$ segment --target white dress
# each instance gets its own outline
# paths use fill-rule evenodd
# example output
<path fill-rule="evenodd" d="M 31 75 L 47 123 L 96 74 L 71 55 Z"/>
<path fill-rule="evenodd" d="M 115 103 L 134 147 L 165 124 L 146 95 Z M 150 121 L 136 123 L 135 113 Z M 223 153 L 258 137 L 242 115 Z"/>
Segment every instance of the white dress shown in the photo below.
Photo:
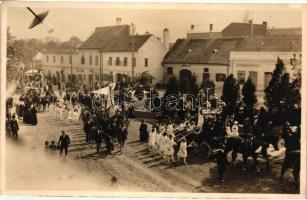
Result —
<path fill-rule="evenodd" d="M 68 111 L 67 116 L 67 120 L 72 120 L 72 118 L 73 112 L 72 114 L 73 110 L 71 109 L 69 110 Z"/>
<path fill-rule="evenodd" d="M 181 142 L 180 145 L 179 152 L 178 150 L 177 156 L 180 158 L 186 158 L 187 156 L 187 143 L 185 142 Z"/>
<path fill-rule="evenodd" d="M 166 155 L 170 156 L 174 155 L 174 147 L 175 143 L 173 139 L 171 139 L 167 138 L 167 144 Z"/>
<path fill-rule="evenodd" d="M 155 146 L 155 141 L 156 135 L 156 131 L 152 132 L 151 132 L 149 136 L 149 147 L 150 145 L 153 149 Z"/>

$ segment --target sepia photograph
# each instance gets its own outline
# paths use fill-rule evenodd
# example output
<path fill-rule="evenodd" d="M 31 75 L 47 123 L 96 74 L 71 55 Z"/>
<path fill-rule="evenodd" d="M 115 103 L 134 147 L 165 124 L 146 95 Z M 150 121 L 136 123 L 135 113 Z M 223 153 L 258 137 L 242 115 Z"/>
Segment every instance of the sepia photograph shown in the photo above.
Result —
<path fill-rule="evenodd" d="M 2 95 L 5 100 L 5 110 L 0 111 L 4 118 L 1 148 L 2 186 L 4 194 L 32 194 L 53 195 L 78 194 L 87 195 L 111 193 L 117 196 L 124 192 L 133 197 L 139 194 L 179 194 L 193 195 L 228 194 L 228 198 L 235 194 L 293 195 L 297 197 L 306 191 L 302 187 L 301 158 L 306 159 L 305 155 L 301 155 L 301 139 L 302 81 L 302 39 L 303 27 L 302 6 L 283 4 L 224 4 L 118 3 L 5 2 L 2 6 L 2 41 L 4 45 L 2 77 Z"/>

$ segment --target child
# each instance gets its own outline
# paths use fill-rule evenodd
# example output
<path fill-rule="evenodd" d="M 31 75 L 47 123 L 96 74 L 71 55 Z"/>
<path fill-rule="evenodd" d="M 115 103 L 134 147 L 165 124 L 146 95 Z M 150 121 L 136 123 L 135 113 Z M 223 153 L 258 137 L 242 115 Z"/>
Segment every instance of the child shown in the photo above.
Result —
<path fill-rule="evenodd" d="M 180 144 L 180 147 L 178 152 L 177 154 L 178 160 L 179 162 L 180 158 L 183 158 L 183 162 L 186 166 L 187 162 L 186 163 L 187 154 L 187 145 L 186 140 L 187 139 L 183 138 Z"/>
<path fill-rule="evenodd" d="M 152 128 L 151 132 L 149 134 L 149 140 L 148 144 L 151 151 L 153 151 L 155 148 L 155 141 L 156 133 L 155 128 Z"/>
<path fill-rule="evenodd" d="M 173 163 L 175 162 L 174 155 L 174 145 L 177 143 L 175 143 L 172 135 L 168 135 L 166 142 L 167 142 L 166 155 L 168 162 L 170 157 Z"/>
<path fill-rule="evenodd" d="M 50 150 L 53 152 L 55 152 L 57 149 L 57 144 L 56 146 L 55 141 L 52 140 L 50 145 L 49 146 Z"/>
<path fill-rule="evenodd" d="M 218 174 L 219 177 L 219 181 L 224 182 L 225 182 L 224 178 L 224 174 L 227 168 L 228 161 L 226 156 L 224 152 L 224 149 L 220 148 L 216 149 L 215 149 L 213 153 L 214 153 L 213 157 L 215 160 L 217 164 Z"/>

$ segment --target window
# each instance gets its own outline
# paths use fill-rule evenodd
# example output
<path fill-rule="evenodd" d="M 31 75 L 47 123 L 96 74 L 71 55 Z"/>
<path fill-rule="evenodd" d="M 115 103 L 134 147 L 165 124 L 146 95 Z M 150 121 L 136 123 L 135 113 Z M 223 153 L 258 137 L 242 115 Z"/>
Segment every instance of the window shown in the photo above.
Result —
<path fill-rule="evenodd" d="M 81 57 L 81 64 L 85 64 L 85 58 L 83 54 Z"/>
<path fill-rule="evenodd" d="M 123 66 L 127 66 L 128 62 L 128 58 L 126 57 L 124 57 Z"/>
<path fill-rule="evenodd" d="M 69 64 L 73 63 L 72 62 L 72 56 L 69 56 Z"/>
<path fill-rule="evenodd" d="M 81 74 L 78 75 L 78 80 L 82 82 L 83 82 L 83 75 Z"/>
<path fill-rule="evenodd" d="M 53 56 L 53 62 L 56 62 L 56 56 Z"/>
<path fill-rule="evenodd" d="M 243 71 L 238 71 L 237 74 L 237 79 L 239 83 L 240 84 L 244 84 L 245 82 L 245 72 Z"/>
<path fill-rule="evenodd" d="M 221 73 L 217 73 L 216 76 L 216 82 L 223 82 L 226 78 L 226 74 Z"/>
<path fill-rule="evenodd" d="M 173 68 L 171 67 L 167 67 L 167 75 L 173 75 Z"/>
<path fill-rule="evenodd" d="M 65 62 L 64 61 L 64 59 L 62 55 L 61 57 L 61 63 Z"/>
<path fill-rule="evenodd" d="M 89 65 L 92 65 L 93 59 L 92 55 L 90 55 L 89 58 Z"/>
<path fill-rule="evenodd" d="M 99 81 L 99 75 L 95 75 L 95 80 L 98 81 Z"/>
<path fill-rule="evenodd" d="M 49 56 L 46 56 L 46 62 L 49 62 Z"/>
<path fill-rule="evenodd" d="M 202 72 L 207 73 L 209 72 L 209 68 L 204 68 L 204 71 Z"/>
<path fill-rule="evenodd" d="M 99 65 L 99 56 L 96 55 L 95 58 L 95 65 Z"/>
<path fill-rule="evenodd" d="M 109 57 L 108 60 L 108 65 L 112 66 L 112 57 Z"/>
<path fill-rule="evenodd" d="M 249 73 L 249 77 L 252 81 L 255 86 L 257 87 L 257 79 L 258 73 L 255 71 L 250 71 Z"/>
<path fill-rule="evenodd" d="M 116 66 L 120 66 L 120 58 L 118 57 L 116 57 Z"/>
<path fill-rule="evenodd" d="M 145 58 L 145 64 L 144 62 L 145 67 L 148 67 L 149 63 L 148 65 L 148 58 Z"/>
<path fill-rule="evenodd" d="M 269 84 L 270 80 L 271 82 L 272 76 L 272 72 L 265 72 L 264 75 L 264 87 L 266 88 Z"/>
<path fill-rule="evenodd" d="M 136 65 L 136 59 L 137 58 L 133 57 L 132 62 L 132 66 L 135 67 Z"/>

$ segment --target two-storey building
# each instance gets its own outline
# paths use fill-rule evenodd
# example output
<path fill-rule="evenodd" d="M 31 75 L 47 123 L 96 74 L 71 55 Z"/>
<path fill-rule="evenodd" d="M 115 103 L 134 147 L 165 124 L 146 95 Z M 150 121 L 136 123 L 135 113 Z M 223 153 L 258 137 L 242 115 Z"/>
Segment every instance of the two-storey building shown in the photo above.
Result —
<path fill-rule="evenodd" d="M 43 68 L 46 74 L 50 74 L 54 77 L 63 82 L 66 82 L 70 80 L 70 75 L 72 74 L 73 79 L 80 83 L 91 86 L 97 84 L 100 80 L 105 81 L 116 81 L 118 74 L 125 74 L 131 77 L 132 75 L 135 77 L 146 71 L 154 77 L 154 83 L 162 82 L 163 72 L 161 63 L 167 50 L 165 43 L 169 42 L 164 39 L 163 42 L 158 38 L 148 32 L 142 35 L 134 34 L 130 34 L 132 28 L 128 25 L 115 25 L 117 26 L 98 27 L 94 30 L 96 31 L 74 51 L 67 49 L 63 50 L 49 50 L 44 53 L 43 64 Z M 165 35 L 168 35 L 168 30 L 165 30 Z"/>

